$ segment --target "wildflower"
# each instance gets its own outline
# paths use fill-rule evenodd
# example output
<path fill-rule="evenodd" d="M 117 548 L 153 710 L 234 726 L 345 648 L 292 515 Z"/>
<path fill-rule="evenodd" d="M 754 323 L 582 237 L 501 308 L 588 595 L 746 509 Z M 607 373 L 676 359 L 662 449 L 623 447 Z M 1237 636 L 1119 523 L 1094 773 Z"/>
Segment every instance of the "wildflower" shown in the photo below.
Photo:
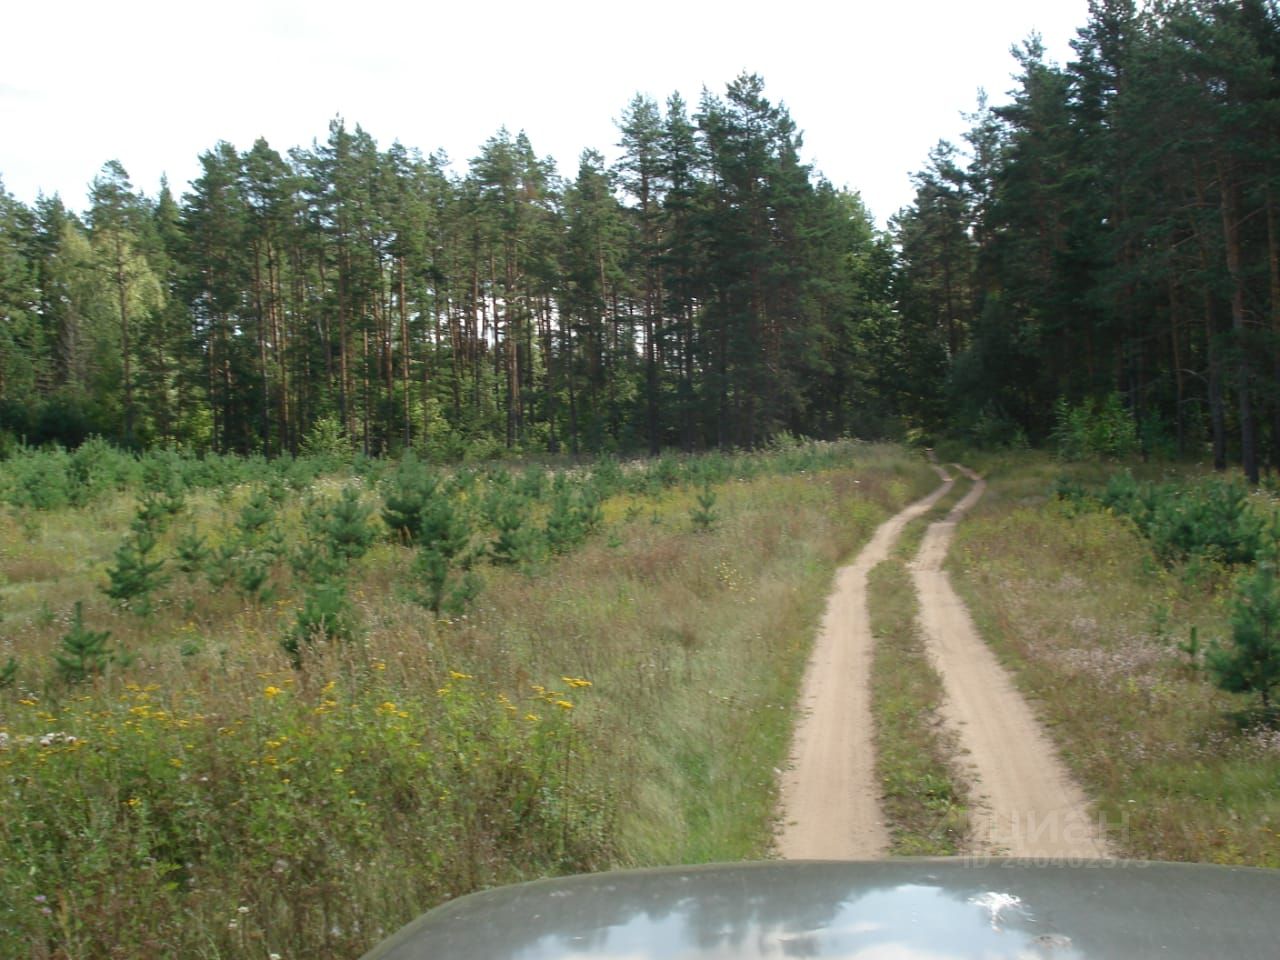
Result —
<path fill-rule="evenodd" d="M 242 915 L 249 914 L 249 907 L 242 905 L 237 908 L 237 912 Z"/>
<path fill-rule="evenodd" d="M 184 764 L 183 759 L 175 757 L 169 759 L 169 764 L 176 768 L 181 768 Z"/>
<path fill-rule="evenodd" d="M 584 688 L 592 686 L 592 682 L 584 678 L 564 676 L 561 679 L 570 686 L 576 688 Z"/>
<path fill-rule="evenodd" d="M 531 723 L 536 723 L 543 718 L 541 718 L 535 713 L 526 713 L 523 717 Z"/>
<path fill-rule="evenodd" d="M 571 702 L 563 699 L 554 701 L 555 705 L 565 710 L 572 710 L 574 706 Z"/>
<path fill-rule="evenodd" d="M 273 685 L 269 685 L 264 690 L 264 696 L 269 699 L 276 697 L 283 692 L 281 688 Z"/>
<path fill-rule="evenodd" d="M 332 692 L 336 686 L 336 680 L 331 680 L 326 683 L 321 692 L 325 694 Z"/>
<path fill-rule="evenodd" d="M 135 808 L 141 805 L 141 800 L 135 796 L 131 796 L 127 801 L 128 806 Z"/>
<path fill-rule="evenodd" d="M 472 675 L 451 670 L 450 675 L 451 679 L 456 680 L 468 680 L 473 679 Z"/>

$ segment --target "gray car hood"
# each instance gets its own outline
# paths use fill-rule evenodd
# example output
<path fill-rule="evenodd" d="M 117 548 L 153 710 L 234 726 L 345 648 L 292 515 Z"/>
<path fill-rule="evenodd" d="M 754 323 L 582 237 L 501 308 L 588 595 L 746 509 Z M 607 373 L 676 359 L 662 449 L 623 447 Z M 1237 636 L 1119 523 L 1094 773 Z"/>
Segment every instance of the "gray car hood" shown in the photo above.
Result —
<path fill-rule="evenodd" d="M 734 960 L 741 958 L 840 958 L 844 960 L 948 960 L 952 958 L 1078 960 L 1097 958 L 1272 958 L 1280 956 L 1280 870 L 1118 861 L 1042 865 L 1028 860 L 891 860 L 876 863 L 778 862 L 625 871 L 541 881 L 468 895 L 427 913 L 366 955 L 365 960 Z"/>

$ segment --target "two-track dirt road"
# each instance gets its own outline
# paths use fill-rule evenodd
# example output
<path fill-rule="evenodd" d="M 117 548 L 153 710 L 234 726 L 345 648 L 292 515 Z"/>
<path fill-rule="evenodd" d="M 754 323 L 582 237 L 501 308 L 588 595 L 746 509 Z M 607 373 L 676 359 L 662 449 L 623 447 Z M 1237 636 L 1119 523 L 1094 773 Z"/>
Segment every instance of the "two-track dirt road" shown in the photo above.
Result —
<path fill-rule="evenodd" d="M 986 483 L 964 467 L 956 467 L 973 481 L 973 487 L 945 519 L 929 525 L 912 570 L 920 605 L 920 626 L 945 689 L 943 717 L 957 732 L 971 784 L 974 852 L 1031 857 L 1105 857 L 1107 847 L 1089 817 L 1087 804 L 1024 700 L 982 639 L 942 567 L 957 522 L 983 494 Z M 879 806 L 870 704 L 870 671 L 873 645 L 867 607 L 867 574 L 886 557 L 905 525 L 932 507 L 950 490 L 953 481 L 940 469 L 943 482 L 935 492 L 886 521 L 854 561 L 839 571 L 805 676 L 802 697 L 803 716 L 796 729 L 791 766 L 783 778 L 777 848 L 787 859 L 874 859 L 887 855 L 888 837 Z"/>
<path fill-rule="evenodd" d="M 780 853 L 787 859 L 871 859 L 883 856 L 889 843 L 879 807 L 879 793 L 874 771 L 870 678 L 873 644 L 867 602 L 867 577 L 872 568 L 887 558 L 904 526 L 933 507 L 950 489 L 954 482 L 939 470 L 943 482 L 933 493 L 909 506 L 877 528 L 871 540 L 849 565 L 839 568 L 804 678 L 801 700 L 803 716 L 796 729 L 791 765 L 783 777 L 781 796 L 781 825 L 777 842 Z"/>

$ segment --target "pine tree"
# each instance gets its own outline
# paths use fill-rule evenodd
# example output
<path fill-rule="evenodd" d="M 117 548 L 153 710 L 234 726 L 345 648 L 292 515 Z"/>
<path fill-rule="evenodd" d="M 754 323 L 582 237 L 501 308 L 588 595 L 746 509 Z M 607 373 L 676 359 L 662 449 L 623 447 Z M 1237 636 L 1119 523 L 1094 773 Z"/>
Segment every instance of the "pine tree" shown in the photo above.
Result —
<path fill-rule="evenodd" d="M 110 631 L 93 632 L 84 627 L 81 601 L 74 604 L 71 629 L 61 638 L 59 648 L 54 655 L 61 677 L 70 684 L 84 682 L 103 672 L 114 657 L 106 643 L 110 636 Z"/>
<path fill-rule="evenodd" d="M 1272 693 L 1280 686 L 1280 587 L 1277 582 L 1274 562 L 1259 563 L 1256 570 L 1245 578 L 1233 603 L 1231 616 L 1232 636 L 1229 645 L 1213 643 L 1207 651 L 1206 659 L 1209 670 L 1216 684 L 1222 689 L 1232 692 L 1258 694 L 1264 711 L 1270 714 Z"/>

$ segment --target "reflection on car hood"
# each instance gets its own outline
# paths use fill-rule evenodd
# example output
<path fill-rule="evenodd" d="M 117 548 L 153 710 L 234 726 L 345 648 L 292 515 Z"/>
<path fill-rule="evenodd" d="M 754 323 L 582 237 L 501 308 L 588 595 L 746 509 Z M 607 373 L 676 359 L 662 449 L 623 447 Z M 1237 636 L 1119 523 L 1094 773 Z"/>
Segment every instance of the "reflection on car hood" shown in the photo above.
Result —
<path fill-rule="evenodd" d="M 870 863 L 778 862 L 616 872 L 534 882 L 465 896 L 429 912 L 366 955 L 365 960 L 720 960 L 747 958 L 839 958 L 843 960 L 948 960 L 952 958 L 1076 960 L 1091 958 L 1246 958 L 1275 956 L 1280 932 L 1280 870 L 1117 861 L 1046 864 L 1015 860 L 957 858 L 949 860 L 899 860 Z"/>

